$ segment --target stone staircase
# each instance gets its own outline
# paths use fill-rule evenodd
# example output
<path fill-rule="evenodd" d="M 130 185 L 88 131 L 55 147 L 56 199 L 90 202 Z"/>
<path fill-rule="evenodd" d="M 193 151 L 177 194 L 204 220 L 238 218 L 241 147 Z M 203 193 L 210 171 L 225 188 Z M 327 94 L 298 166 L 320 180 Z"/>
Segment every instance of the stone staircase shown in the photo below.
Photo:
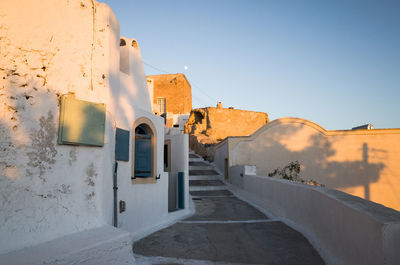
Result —
<path fill-rule="evenodd" d="M 195 207 L 195 213 L 189 217 L 142 239 L 134 243 L 133 250 L 137 265 L 161 264 L 166 265 L 200 265 L 238 265 L 273 264 L 310 265 L 321 265 L 325 264 L 318 254 L 303 235 L 287 226 L 279 220 L 270 218 L 260 211 L 235 196 L 222 181 L 223 177 L 218 174 L 213 165 L 203 159 L 197 154 L 190 152 L 189 157 L 189 181 L 191 198 Z"/>
<path fill-rule="evenodd" d="M 217 172 L 212 164 L 205 160 L 200 156 L 191 151 L 189 153 L 189 189 L 191 193 L 197 191 L 212 191 L 227 190 L 227 186 L 221 181 L 222 176 Z"/>

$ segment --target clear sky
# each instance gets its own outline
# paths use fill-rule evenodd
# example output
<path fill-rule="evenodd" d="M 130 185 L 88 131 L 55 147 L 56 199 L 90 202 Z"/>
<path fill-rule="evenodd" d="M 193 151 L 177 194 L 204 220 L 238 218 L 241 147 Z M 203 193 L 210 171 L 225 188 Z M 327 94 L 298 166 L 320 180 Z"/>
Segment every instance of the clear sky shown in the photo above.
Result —
<path fill-rule="evenodd" d="M 315 122 L 327 129 L 347 129 L 370 122 L 377 128 L 400 128 L 400 1 L 337 0 L 333 1 L 267 0 L 262 1 L 208 0 L 161 0 L 157 1 L 99 0 L 111 6 L 120 23 L 122 36 L 138 39 L 147 75 L 167 73 L 184 73 L 192 85 L 193 107 L 215 106 L 218 100 L 226 107 L 267 112 L 271 120 L 283 117 L 301 117 Z"/>

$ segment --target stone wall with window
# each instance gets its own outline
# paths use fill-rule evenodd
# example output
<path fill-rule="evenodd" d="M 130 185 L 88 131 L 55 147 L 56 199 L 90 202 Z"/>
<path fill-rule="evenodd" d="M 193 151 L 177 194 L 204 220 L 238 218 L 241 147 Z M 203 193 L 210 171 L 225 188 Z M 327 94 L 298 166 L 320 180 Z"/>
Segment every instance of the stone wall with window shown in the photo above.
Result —
<path fill-rule="evenodd" d="M 180 74 L 168 74 L 147 76 L 148 87 L 152 96 L 153 112 L 158 115 L 163 115 L 167 119 L 166 123 L 168 127 L 172 127 L 175 124 L 172 115 L 188 115 L 192 108 L 191 86 L 184 74 L 178 73 Z"/>

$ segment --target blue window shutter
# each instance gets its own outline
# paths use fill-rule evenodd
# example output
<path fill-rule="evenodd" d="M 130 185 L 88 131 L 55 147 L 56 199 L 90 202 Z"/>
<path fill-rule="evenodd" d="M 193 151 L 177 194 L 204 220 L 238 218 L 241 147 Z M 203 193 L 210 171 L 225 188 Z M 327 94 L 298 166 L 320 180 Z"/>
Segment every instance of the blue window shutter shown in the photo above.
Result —
<path fill-rule="evenodd" d="M 185 207 L 185 184 L 185 179 L 184 172 L 178 172 L 178 208 L 180 209 L 184 209 Z"/>
<path fill-rule="evenodd" d="M 128 130 L 124 130 L 119 128 L 116 128 L 116 138 L 115 155 L 115 159 L 121 161 L 129 161 L 129 137 L 130 133 Z"/>
<path fill-rule="evenodd" d="M 147 177 L 151 176 L 151 154 L 152 156 L 151 149 L 151 135 L 149 138 L 145 137 L 136 137 L 135 142 L 135 177 Z"/>

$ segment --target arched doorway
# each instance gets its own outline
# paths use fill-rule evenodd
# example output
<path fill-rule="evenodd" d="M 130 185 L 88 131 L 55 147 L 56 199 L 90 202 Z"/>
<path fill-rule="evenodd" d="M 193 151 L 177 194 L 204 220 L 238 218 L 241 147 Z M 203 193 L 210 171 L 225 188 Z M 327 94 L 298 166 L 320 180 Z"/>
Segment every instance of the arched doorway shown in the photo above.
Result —
<path fill-rule="evenodd" d="M 132 136 L 132 184 L 145 184 L 156 183 L 157 176 L 158 172 L 157 167 L 157 132 L 155 127 L 153 123 L 149 118 L 145 117 L 139 117 L 133 125 L 133 131 L 135 132 Z"/>

